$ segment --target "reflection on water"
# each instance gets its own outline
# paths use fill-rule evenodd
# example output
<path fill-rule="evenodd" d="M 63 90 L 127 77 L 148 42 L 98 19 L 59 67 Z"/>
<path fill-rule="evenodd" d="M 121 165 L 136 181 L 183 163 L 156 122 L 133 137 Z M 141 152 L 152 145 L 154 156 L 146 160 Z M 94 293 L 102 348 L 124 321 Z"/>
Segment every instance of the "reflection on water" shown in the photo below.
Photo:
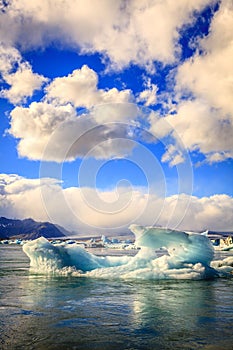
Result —
<path fill-rule="evenodd" d="M 1 349 L 96 349 L 196 349 L 232 349 L 232 340 L 233 308 L 232 291 L 233 283 L 232 279 L 218 279 L 210 281 L 180 281 L 128 282 L 116 280 L 100 280 L 70 277 L 54 277 L 31 275 L 28 270 L 29 264 L 27 257 L 22 254 L 20 247 L 0 247 L 0 271 L 1 277 L 0 292 L 1 300 L 0 313 Z"/>

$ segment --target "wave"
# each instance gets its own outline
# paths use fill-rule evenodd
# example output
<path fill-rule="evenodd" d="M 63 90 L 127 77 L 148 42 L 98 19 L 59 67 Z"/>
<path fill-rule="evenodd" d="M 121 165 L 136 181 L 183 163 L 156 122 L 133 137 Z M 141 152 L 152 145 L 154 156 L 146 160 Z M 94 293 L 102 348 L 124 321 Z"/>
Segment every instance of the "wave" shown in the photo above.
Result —
<path fill-rule="evenodd" d="M 140 249 L 135 256 L 97 256 L 89 252 L 84 248 L 75 244 L 70 245 L 65 243 L 56 245 L 52 244 L 43 237 L 38 238 L 23 245 L 23 250 L 30 259 L 30 267 L 33 272 L 40 273 L 66 275 L 71 275 L 81 277 L 103 278 L 107 279 L 111 278 L 132 279 L 149 280 L 172 279 L 204 279 L 225 276 L 232 276 L 233 268 L 233 257 L 229 257 L 223 260 L 213 261 L 214 253 L 213 247 L 209 239 L 205 235 L 188 233 L 161 228 L 147 227 L 132 225 L 129 227 L 136 237 L 135 243 Z M 157 254 L 156 250 L 160 248 L 166 248 L 167 253 L 161 256 Z"/>

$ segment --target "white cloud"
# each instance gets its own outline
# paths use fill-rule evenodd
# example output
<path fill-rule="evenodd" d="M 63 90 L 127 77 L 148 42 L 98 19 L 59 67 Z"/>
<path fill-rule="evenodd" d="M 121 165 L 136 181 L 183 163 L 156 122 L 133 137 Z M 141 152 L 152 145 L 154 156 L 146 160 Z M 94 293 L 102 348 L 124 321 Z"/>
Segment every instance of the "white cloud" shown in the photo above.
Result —
<path fill-rule="evenodd" d="M 5 89 L 1 91 L 1 97 L 8 99 L 11 103 L 16 104 L 23 102 L 29 97 L 33 97 L 32 96 L 35 90 L 40 90 L 43 83 L 48 79 L 40 75 L 32 72 L 30 65 L 26 63 L 22 63 L 16 72 L 11 74 L 5 75 L 4 80 L 10 87 L 9 89 Z"/>
<path fill-rule="evenodd" d="M 28 108 L 21 107 L 17 107 L 12 110 L 10 114 L 11 118 L 11 127 L 9 131 L 15 138 L 19 139 L 18 148 L 19 155 L 23 157 L 27 157 L 30 159 L 42 159 L 44 150 L 51 137 L 51 135 L 61 123 L 66 121 L 67 124 L 73 121 L 76 114 L 75 111 L 71 105 L 61 106 L 55 107 L 52 105 L 40 102 L 40 103 L 33 102 Z M 57 152 L 63 152 L 62 145 L 54 143 L 53 148 L 54 155 Z"/>
<path fill-rule="evenodd" d="M 164 198 L 146 194 L 142 189 L 133 189 L 115 190 L 102 192 L 93 188 L 73 188 L 62 189 L 57 180 L 47 178 L 41 179 L 27 179 L 14 175 L 0 174 L 1 192 L 0 215 L 21 218 L 31 217 L 40 221 L 49 220 L 59 224 L 70 230 L 84 234 L 98 234 L 102 232 L 109 233 L 124 233 L 131 222 L 146 225 L 156 225 L 196 231 L 208 229 L 213 230 L 232 230 L 233 221 L 232 210 L 233 198 L 223 194 L 200 198 L 182 194 Z"/>
<path fill-rule="evenodd" d="M 129 129 L 135 127 L 139 112 L 136 105 L 129 103 L 133 98 L 130 90 L 124 90 L 120 91 L 114 88 L 109 90 L 98 89 L 98 74 L 87 66 L 83 66 L 81 69 L 73 71 L 69 76 L 56 78 L 46 88 L 47 94 L 42 102 L 33 102 L 27 107 L 17 106 L 10 112 L 10 128 L 8 132 L 18 140 L 18 152 L 21 157 L 26 157 L 33 160 L 52 160 L 60 162 L 86 156 L 104 159 L 117 156 L 122 157 L 130 153 L 134 147 L 130 140 Z M 32 81 L 29 85 L 25 78 L 21 83 L 24 71 L 14 73 L 14 78 L 18 77 L 17 81 L 11 89 L 2 93 L 9 97 L 21 98 L 25 93 L 25 89 L 32 88 Z M 83 106 L 90 110 L 79 116 L 75 108 Z M 31 74 L 35 81 L 36 75 Z"/>
<path fill-rule="evenodd" d="M 18 152 L 20 156 L 36 160 L 52 160 L 61 162 L 85 156 L 106 159 L 117 156 L 122 157 L 130 153 L 134 147 L 129 135 L 129 130 L 135 123 L 134 119 L 137 119 L 137 107 L 132 104 L 106 104 L 98 106 L 92 109 L 90 113 L 78 116 L 74 108 L 69 104 L 61 106 L 56 106 L 45 102 L 33 103 L 28 107 L 15 107 L 10 114 L 11 120 L 10 134 L 19 139 L 18 146 Z"/>
<path fill-rule="evenodd" d="M 156 60 L 166 63 L 173 63 L 179 50 L 179 31 L 182 26 L 193 21 L 195 11 L 201 11 L 209 4 L 213 3 L 213 0 L 179 0 L 175 1 L 169 0 L 162 1 L 156 0 L 118 1 L 100 0 L 58 0 L 54 2 L 46 0 L 42 4 L 40 0 L 29 1 L 25 0 L 12 0 L 1 14 L 0 27 L 0 40 L 12 44 L 16 43 L 24 47 L 45 46 L 51 42 L 58 41 L 78 48 L 85 52 L 99 52 L 108 57 L 113 65 L 118 68 L 122 68 L 131 62 L 151 68 L 152 62 Z M 9 26 L 11 30 L 6 30 Z"/>
<path fill-rule="evenodd" d="M 1 90 L 0 92 L 0 96 L 7 99 L 14 104 L 18 104 L 25 101 L 27 97 L 31 97 L 35 90 L 39 90 L 41 88 L 42 84 L 48 81 L 48 79 L 39 74 L 33 73 L 32 68 L 28 62 L 24 62 L 18 50 L 12 47 L 2 45 L 0 49 L 0 75 L 2 76 L 3 80 L 9 87 Z"/>
<path fill-rule="evenodd" d="M 233 127 L 233 119 L 222 119 L 217 109 L 211 109 L 205 101 L 197 100 L 186 101 L 182 102 L 177 106 L 176 113 L 160 118 L 155 114 L 150 115 L 150 132 L 157 137 L 162 139 L 169 135 L 172 139 L 167 143 L 171 143 L 169 147 L 170 151 L 165 153 L 162 159 L 164 161 L 171 161 L 175 155 L 181 155 L 179 149 L 185 149 L 188 151 L 197 151 L 205 155 L 206 161 L 210 163 L 223 161 L 225 159 L 233 157 L 233 145 L 232 141 Z M 181 161 L 182 157 L 177 158 L 177 160 Z"/>
<path fill-rule="evenodd" d="M 14 67 L 14 66 L 19 64 L 21 60 L 21 55 L 18 50 L 12 47 L 3 45 L 0 45 L 0 72 L 3 74 L 9 74 L 12 70 Z"/>
<path fill-rule="evenodd" d="M 0 174 L 0 185 L 1 189 L 0 194 L 1 201 L 0 199 L 1 216 L 5 216 L 11 218 L 26 218 L 31 217 L 38 221 L 43 220 L 48 220 L 47 212 L 42 200 L 41 196 L 41 192 L 45 186 L 45 189 L 50 195 L 55 193 L 59 190 L 60 192 L 60 187 L 55 179 L 29 179 L 21 177 L 17 175 Z"/>
<path fill-rule="evenodd" d="M 167 119 L 174 127 L 187 147 L 191 150 L 196 149 L 205 154 L 209 163 L 218 162 L 228 158 L 233 157 L 233 144 L 232 140 L 233 128 L 233 67 L 232 63 L 233 51 L 233 42 L 232 38 L 233 26 L 233 6 L 232 1 L 225 0 L 221 2 L 219 10 L 215 14 L 212 20 L 208 36 L 200 40 L 200 46 L 202 51 L 186 61 L 178 68 L 176 79 L 176 87 L 178 95 L 187 95 L 187 91 L 194 97 L 194 101 L 184 102 L 180 102 L 177 113 L 174 117 L 170 116 Z"/>
<path fill-rule="evenodd" d="M 221 162 L 229 158 L 232 158 L 233 156 L 233 152 L 217 152 L 213 153 L 209 155 L 208 155 L 207 159 L 210 164 L 212 163 Z"/>
<path fill-rule="evenodd" d="M 179 136 L 186 147 L 191 151 L 198 150 L 207 156 L 210 154 L 217 152 L 225 152 L 229 153 L 232 149 L 232 139 L 231 137 L 233 128 L 233 124 L 231 120 L 220 120 L 218 110 L 210 109 L 208 105 L 205 102 L 198 100 L 186 101 L 180 104 L 177 111 L 177 114 L 168 116 L 166 119 L 168 122 Z"/>
<path fill-rule="evenodd" d="M 83 107 L 90 108 L 95 105 L 105 103 L 119 103 L 130 102 L 133 98 L 130 90 L 124 90 L 120 91 L 115 88 L 108 90 L 98 89 L 97 85 L 98 83 L 98 76 L 95 71 L 91 69 L 85 64 L 81 69 L 77 69 L 67 76 L 63 77 L 55 78 L 50 85 L 46 87 L 47 96 L 46 97 L 49 101 L 53 101 L 60 104 L 65 104 L 68 102 L 73 103 L 77 107 Z"/>
<path fill-rule="evenodd" d="M 161 160 L 163 161 L 161 162 L 169 162 L 169 165 L 172 167 L 184 162 L 184 158 L 185 159 L 182 151 L 179 151 L 177 147 L 175 145 L 169 144 L 166 151 L 163 155 Z"/>
<path fill-rule="evenodd" d="M 144 105 L 147 106 L 152 106 L 156 104 L 157 100 L 157 96 L 156 96 L 158 89 L 157 85 L 151 83 L 151 79 L 149 77 L 145 82 L 144 86 L 145 84 L 146 89 L 140 92 L 138 98 L 137 97 L 137 102 L 144 102 Z"/>

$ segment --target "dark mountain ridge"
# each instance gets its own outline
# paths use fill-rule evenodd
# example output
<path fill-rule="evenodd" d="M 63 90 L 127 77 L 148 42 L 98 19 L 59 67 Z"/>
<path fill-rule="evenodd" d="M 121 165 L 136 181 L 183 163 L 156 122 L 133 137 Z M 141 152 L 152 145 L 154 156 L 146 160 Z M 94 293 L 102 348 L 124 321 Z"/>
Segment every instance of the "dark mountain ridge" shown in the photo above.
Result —
<path fill-rule="evenodd" d="M 68 232 L 63 228 L 59 226 L 53 224 L 49 222 L 37 222 L 30 218 L 22 220 L 16 219 L 9 219 L 4 217 L 0 217 L 0 239 L 27 239 L 25 240 L 31 239 L 35 239 L 42 236 L 46 238 L 61 238 L 66 236 L 63 232 Z"/>

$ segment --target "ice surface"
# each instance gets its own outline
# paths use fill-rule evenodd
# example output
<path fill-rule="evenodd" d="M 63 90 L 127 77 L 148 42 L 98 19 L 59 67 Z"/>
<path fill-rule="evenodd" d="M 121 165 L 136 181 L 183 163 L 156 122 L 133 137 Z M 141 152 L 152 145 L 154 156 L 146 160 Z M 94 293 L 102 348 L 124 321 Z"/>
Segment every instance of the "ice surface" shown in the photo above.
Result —
<path fill-rule="evenodd" d="M 44 236 L 23 245 L 23 250 L 30 259 L 30 265 L 34 270 L 43 271 L 57 271 L 63 268 L 68 267 L 74 268 L 79 271 L 83 272 L 90 271 L 96 269 L 109 267 L 114 266 L 118 266 L 128 262 L 128 257 L 100 257 L 90 253 L 80 246 L 75 244 L 70 245 L 62 244 L 55 245 L 51 244 Z"/>
<path fill-rule="evenodd" d="M 150 227 L 146 227 L 135 225 L 130 226 L 131 231 L 135 234 L 136 238 L 136 244 L 140 247 L 146 247 L 158 249 L 158 248 L 163 247 L 167 248 L 170 255 L 173 259 L 175 263 L 181 262 L 184 263 L 201 263 L 205 265 L 209 265 L 214 255 L 214 250 L 212 245 L 209 239 L 204 235 L 200 234 L 188 233 L 180 231 L 171 230 L 163 228 Z"/>
<path fill-rule="evenodd" d="M 193 234 L 178 231 L 174 231 L 161 228 L 144 227 L 131 224 L 130 229 L 135 233 L 136 239 L 136 244 L 141 248 L 135 256 L 107 256 L 103 257 L 92 254 L 76 244 L 64 244 L 54 245 L 50 243 L 42 237 L 27 243 L 23 247 L 23 249 L 30 259 L 30 265 L 33 270 L 40 273 L 53 273 L 66 275 L 70 274 L 81 277 L 104 278 L 143 279 L 143 280 L 156 279 L 196 279 L 211 278 L 219 275 L 230 274 L 233 269 L 233 261 L 228 259 L 224 262 L 211 262 L 213 258 L 213 248 L 211 243 L 205 235 Z M 168 254 L 160 256 L 156 256 L 156 250 L 163 247 L 167 248 Z"/>

